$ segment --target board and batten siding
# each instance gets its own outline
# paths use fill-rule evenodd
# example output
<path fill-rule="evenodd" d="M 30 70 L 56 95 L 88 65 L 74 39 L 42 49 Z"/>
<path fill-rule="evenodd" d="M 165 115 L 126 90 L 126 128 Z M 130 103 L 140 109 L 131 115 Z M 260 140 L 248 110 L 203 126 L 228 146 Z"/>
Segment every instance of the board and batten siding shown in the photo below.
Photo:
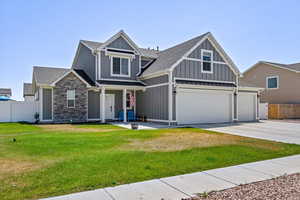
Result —
<path fill-rule="evenodd" d="M 52 89 L 50 88 L 43 88 L 42 95 L 42 120 L 52 120 Z"/>
<path fill-rule="evenodd" d="M 134 50 L 123 37 L 120 37 L 116 39 L 107 46 L 109 48 L 121 49 L 133 51 Z"/>
<path fill-rule="evenodd" d="M 190 58 L 202 59 L 201 58 L 201 49 L 209 50 L 213 51 L 213 59 L 214 61 L 225 62 L 220 55 L 212 45 L 209 40 L 206 39 L 203 43 L 202 43 L 193 51 L 192 51 L 190 55 L 187 56 Z"/>
<path fill-rule="evenodd" d="M 234 73 L 229 67 L 228 65 L 222 64 L 218 64 L 214 63 L 213 66 L 213 73 L 202 73 L 201 70 L 201 62 L 199 61 L 187 60 L 183 60 L 179 65 L 175 67 L 173 74 L 174 78 L 180 78 L 199 79 L 203 80 L 224 81 L 236 82 L 236 77 Z"/>
<path fill-rule="evenodd" d="M 147 119 L 164 120 L 168 120 L 168 86 L 166 85 L 167 86 L 162 86 L 158 87 L 148 88 L 144 91 L 137 91 L 136 94 L 137 116 L 146 116 Z"/>
<path fill-rule="evenodd" d="M 202 80 L 223 81 L 236 82 L 236 76 L 232 69 L 226 64 L 214 63 L 213 64 L 213 73 L 202 73 L 201 70 L 201 61 L 184 59 L 184 60 L 179 63 L 175 68 L 173 72 L 173 76 L 176 78 L 200 79 Z M 193 51 L 188 57 L 188 58 L 192 58 L 201 59 L 201 49 L 209 50 L 213 51 L 213 61 L 218 62 L 224 62 L 224 61 L 220 55 L 208 40 L 205 40 L 202 44 Z"/>
<path fill-rule="evenodd" d="M 76 61 L 75 62 L 72 67 L 75 69 L 80 69 L 84 70 L 87 75 L 88 75 L 94 82 L 96 78 L 95 65 L 95 57 L 92 53 L 90 49 L 87 48 L 87 47 L 80 43 L 78 56 Z"/>
<path fill-rule="evenodd" d="M 135 80 L 137 79 L 137 75 L 140 71 L 140 61 L 139 55 L 135 55 L 134 60 L 133 58 L 130 62 L 130 68 L 131 66 L 130 73 L 130 77 L 111 76 L 111 58 L 110 60 L 109 56 L 106 56 L 104 51 L 101 51 L 101 78 L 104 79 L 114 79 L 119 80 L 117 79 L 128 80 Z"/>
<path fill-rule="evenodd" d="M 98 91 L 88 91 L 88 119 L 100 119 L 100 92 Z"/>

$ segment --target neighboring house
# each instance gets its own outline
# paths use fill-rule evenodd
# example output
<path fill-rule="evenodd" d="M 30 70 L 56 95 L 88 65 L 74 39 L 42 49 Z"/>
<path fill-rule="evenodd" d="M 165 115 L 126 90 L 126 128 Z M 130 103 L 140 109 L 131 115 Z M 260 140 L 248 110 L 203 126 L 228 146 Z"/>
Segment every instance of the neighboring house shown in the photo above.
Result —
<path fill-rule="evenodd" d="M 4 96 L 10 98 L 12 96 L 12 92 L 10 88 L 0 88 L 0 96 Z"/>
<path fill-rule="evenodd" d="M 32 88 L 32 84 L 30 83 L 24 83 L 23 86 L 23 95 L 24 101 L 34 101 L 35 99 L 34 95 L 35 97 L 35 95 Z"/>
<path fill-rule="evenodd" d="M 83 40 L 79 42 L 75 57 L 71 68 L 34 67 L 32 87 L 35 94 L 35 100 L 40 102 L 40 111 L 41 121 L 54 122 L 77 122 L 97 120 L 102 121 L 120 119 L 125 122 L 129 116 L 134 115 L 146 118 L 150 121 L 182 124 L 201 123 L 213 123 L 238 121 L 252 121 L 258 119 L 257 106 L 257 97 L 258 89 L 247 85 L 237 86 L 240 73 L 237 67 L 216 40 L 211 33 L 207 33 L 162 51 L 140 48 L 133 42 L 125 32 L 122 30 L 103 43 Z"/>
<path fill-rule="evenodd" d="M 258 63 L 251 67 L 246 71 L 244 73 L 242 80 L 248 82 L 257 87 L 260 87 L 265 89 L 260 96 L 260 101 L 269 103 L 274 104 L 300 104 L 300 94 L 299 90 L 300 84 L 300 63 L 290 64 L 282 64 L 263 61 L 258 62 Z"/>

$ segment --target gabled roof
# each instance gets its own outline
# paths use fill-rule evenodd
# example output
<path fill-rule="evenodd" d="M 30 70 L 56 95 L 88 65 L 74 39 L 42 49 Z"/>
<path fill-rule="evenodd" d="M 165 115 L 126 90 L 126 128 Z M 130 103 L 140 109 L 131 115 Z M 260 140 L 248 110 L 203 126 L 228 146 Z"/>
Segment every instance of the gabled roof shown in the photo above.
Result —
<path fill-rule="evenodd" d="M 11 96 L 12 94 L 12 92 L 10 88 L 0 88 L 0 95 L 7 95 Z"/>
<path fill-rule="evenodd" d="M 152 58 L 157 58 L 158 56 L 159 51 L 151 49 L 141 48 L 139 48 L 139 49 L 141 56 Z M 91 50 L 97 50 L 95 49 L 100 48 L 103 43 L 99 42 L 92 41 L 86 40 L 80 40 L 80 42 Z"/>
<path fill-rule="evenodd" d="M 283 69 L 291 71 L 296 73 L 300 73 L 300 63 L 288 64 L 284 64 L 271 62 L 265 61 L 260 61 L 245 71 L 244 74 L 246 73 L 260 64 L 266 64 L 270 66 Z"/>
<path fill-rule="evenodd" d="M 34 96 L 33 87 L 32 89 L 32 84 L 30 83 L 24 83 L 23 86 L 23 97 L 28 96 Z"/>
<path fill-rule="evenodd" d="M 191 52 L 193 50 L 197 47 L 203 42 L 207 39 L 208 39 L 219 53 L 221 56 L 229 66 L 236 74 L 240 74 L 239 70 L 230 58 L 225 52 L 221 46 L 218 43 L 210 32 L 204 34 L 172 47 L 158 53 L 158 58 L 143 72 L 142 77 L 149 76 L 153 74 L 160 73 L 166 73 L 169 71 L 181 61 L 184 57 L 188 56 Z"/>
<path fill-rule="evenodd" d="M 34 66 L 33 69 L 33 74 L 34 80 L 35 80 L 37 85 L 50 85 L 55 81 L 66 73 L 72 69 L 62 68 L 46 67 Z"/>
<path fill-rule="evenodd" d="M 95 83 L 90 78 L 83 70 L 73 69 L 60 68 L 46 67 L 39 67 L 35 66 L 33 70 L 33 74 L 34 80 L 35 80 L 37 85 L 42 85 L 53 86 L 59 81 L 64 78 L 64 77 L 70 73 L 74 73 L 77 77 L 89 86 L 95 86 Z"/>
<path fill-rule="evenodd" d="M 120 30 L 120 31 L 107 40 L 107 41 L 100 45 L 99 50 L 100 48 L 104 48 L 120 37 L 121 37 L 126 40 L 129 45 L 136 51 L 140 54 L 140 52 L 139 48 L 130 38 L 123 30 Z"/>

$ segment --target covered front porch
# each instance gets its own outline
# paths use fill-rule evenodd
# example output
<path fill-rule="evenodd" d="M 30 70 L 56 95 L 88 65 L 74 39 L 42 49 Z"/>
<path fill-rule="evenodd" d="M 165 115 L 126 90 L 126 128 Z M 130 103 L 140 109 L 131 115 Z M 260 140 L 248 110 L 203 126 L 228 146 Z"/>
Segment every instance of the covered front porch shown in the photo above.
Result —
<path fill-rule="evenodd" d="M 89 90 L 88 95 L 88 121 L 100 121 L 104 123 L 108 121 L 123 121 L 121 122 L 135 121 L 137 117 L 136 114 L 136 91 L 145 89 L 144 87 L 138 86 L 131 86 L 109 85 L 101 85 L 100 87 Z"/>

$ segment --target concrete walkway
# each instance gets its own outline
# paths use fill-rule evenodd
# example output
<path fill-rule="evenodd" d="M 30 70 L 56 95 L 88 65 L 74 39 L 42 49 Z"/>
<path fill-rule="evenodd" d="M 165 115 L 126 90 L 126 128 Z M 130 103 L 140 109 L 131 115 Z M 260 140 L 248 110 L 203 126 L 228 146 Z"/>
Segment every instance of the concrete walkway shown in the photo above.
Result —
<path fill-rule="evenodd" d="M 168 126 L 168 124 L 159 123 L 145 122 L 135 122 L 139 125 L 138 128 L 140 130 L 153 130 L 157 129 L 172 128 L 179 127 L 177 126 Z M 131 123 L 117 122 L 112 122 L 114 123 L 110 123 L 113 125 L 128 129 L 131 129 Z"/>
<path fill-rule="evenodd" d="M 176 176 L 129 184 L 83 192 L 58 197 L 48 198 L 46 200 L 128 200 L 181 200 L 181 198 L 191 197 L 198 193 L 209 192 L 215 190 L 221 190 L 233 187 L 238 185 L 270 179 L 276 177 L 287 174 L 300 173 L 300 155 L 293 156 L 257 162 L 245 164 L 229 167 L 216 169 L 200 172 Z"/>

